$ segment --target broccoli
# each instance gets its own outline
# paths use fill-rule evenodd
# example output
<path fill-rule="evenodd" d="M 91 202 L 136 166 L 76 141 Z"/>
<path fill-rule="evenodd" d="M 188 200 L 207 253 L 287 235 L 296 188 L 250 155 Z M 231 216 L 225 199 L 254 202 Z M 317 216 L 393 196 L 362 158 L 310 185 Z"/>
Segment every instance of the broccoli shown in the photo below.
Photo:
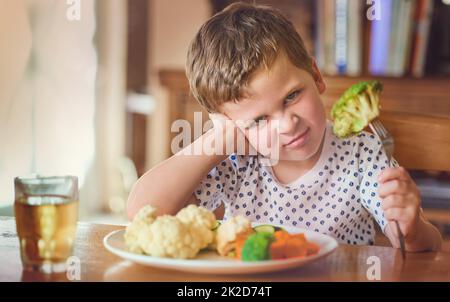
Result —
<path fill-rule="evenodd" d="M 264 232 L 258 232 L 249 236 L 246 240 L 243 246 L 242 250 L 241 259 L 244 261 L 256 261 L 267 260 L 271 259 L 270 253 L 269 251 L 270 245 L 274 238 L 272 233 Z"/>
<path fill-rule="evenodd" d="M 331 111 L 331 115 L 334 122 L 333 131 L 338 137 L 347 137 L 355 133 L 359 133 L 361 131 L 374 119 L 379 115 L 379 94 L 383 88 L 382 84 L 378 81 L 370 81 L 366 82 L 360 82 L 351 86 L 344 93 L 334 105 Z"/>

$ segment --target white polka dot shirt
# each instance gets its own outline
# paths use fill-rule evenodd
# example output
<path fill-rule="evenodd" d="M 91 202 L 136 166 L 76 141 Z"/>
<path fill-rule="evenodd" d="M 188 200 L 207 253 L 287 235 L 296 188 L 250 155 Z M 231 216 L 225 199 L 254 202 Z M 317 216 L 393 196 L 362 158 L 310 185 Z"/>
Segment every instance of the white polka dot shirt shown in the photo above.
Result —
<path fill-rule="evenodd" d="M 224 220 L 240 214 L 255 222 L 284 225 L 299 227 L 333 236 L 341 243 L 357 245 L 374 244 L 374 218 L 383 231 L 386 224 L 377 190 L 378 186 L 377 177 L 381 170 L 387 168 L 387 158 L 378 138 L 367 132 L 345 139 L 337 138 L 332 132 L 332 125 L 328 123 L 320 158 L 313 168 L 304 175 L 289 184 L 281 184 L 274 176 L 271 167 L 262 165 L 259 156 L 243 156 L 231 155 L 208 173 L 196 189 L 194 193 L 201 205 L 211 210 L 216 209 L 223 202 L 225 206 Z"/>

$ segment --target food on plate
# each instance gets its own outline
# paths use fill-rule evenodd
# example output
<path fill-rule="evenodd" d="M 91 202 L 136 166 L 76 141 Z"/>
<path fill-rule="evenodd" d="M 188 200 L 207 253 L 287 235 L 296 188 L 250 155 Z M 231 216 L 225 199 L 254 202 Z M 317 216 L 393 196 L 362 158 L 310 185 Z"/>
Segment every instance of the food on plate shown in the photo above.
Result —
<path fill-rule="evenodd" d="M 196 257 L 201 250 L 214 250 L 220 255 L 236 258 L 246 262 L 261 261 L 275 259 L 282 259 L 307 256 L 317 254 L 319 250 L 318 246 L 308 241 L 303 234 L 290 234 L 280 227 L 269 225 L 261 225 L 253 227 L 250 221 L 242 216 L 233 217 L 222 223 L 216 220 L 214 214 L 205 208 L 194 205 L 181 209 L 175 216 L 168 215 L 156 216 L 156 209 L 150 206 L 145 206 L 138 212 L 133 221 L 126 229 L 124 237 L 126 245 L 131 252 L 158 257 L 188 259 Z"/>
<path fill-rule="evenodd" d="M 221 224 L 217 229 L 217 238 L 216 236 L 217 244 L 217 250 L 220 255 L 225 256 L 232 252 L 235 248 L 236 239 L 240 236 L 244 236 L 254 232 L 254 231 L 249 220 L 242 216 L 237 216 L 229 219 Z"/>
<path fill-rule="evenodd" d="M 252 261 L 271 260 L 293 258 L 300 258 L 316 254 L 319 252 L 319 248 L 316 244 L 309 242 L 303 234 L 290 234 L 283 230 L 278 230 L 272 233 L 268 232 L 259 232 L 243 237 L 241 236 L 236 243 L 236 257 L 244 261 Z"/>
<path fill-rule="evenodd" d="M 217 220 L 216 219 L 216 223 L 212 230 L 215 231 L 218 229 L 221 224 L 221 222 Z"/>
<path fill-rule="evenodd" d="M 215 215 L 204 207 L 199 207 L 195 205 L 189 205 L 178 212 L 176 216 L 179 220 L 185 224 L 190 226 L 196 236 L 200 237 L 199 240 L 201 240 L 201 249 L 206 247 L 213 242 L 215 235 L 213 230 L 216 226 L 216 221 Z"/>
<path fill-rule="evenodd" d="M 145 254 L 158 257 L 181 258 L 191 258 L 195 257 L 201 248 L 205 246 L 201 245 L 203 241 L 202 237 L 196 234 L 196 229 L 191 228 L 173 216 L 164 215 L 158 218 L 151 224 L 142 229 L 138 237 L 139 244 Z"/>
<path fill-rule="evenodd" d="M 254 227 L 253 229 L 257 232 L 266 232 L 273 233 L 280 230 L 284 230 L 280 227 L 279 227 L 271 225 L 263 224 L 265 225 L 259 225 Z"/>
<path fill-rule="evenodd" d="M 156 210 L 150 206 L 146 206 L 141 209 L 133 221 L 127 228 L 125 234 L 125 242 L 130 251 L 158 257 L 181 258 L 183 259 L 194 258 L 200 250 L 206 248 L 214 240 L 214 233 L 212 230 L 216 225 L 216 220 L 214 214 L 206 209 L 195 205 L 190 205 L 183 209 L 175 216 L 165 215 L 156 217 Z"/>
<path fill-rule="evenodd" d="M 239 256 L 241 260 L 246 261 L 256 261 L 269 260 L 271 259 L 270 248 L 269 248 L 274 238 L 273 233 L 263 232 L 256 232 L 256 233 L 249 235 L 244 242 Z"/>
<path fill-rule="evenodd" d="M 135 216 L 133 222 L 127 227 L 126 232 L 124 236 L 126 245 L 131 252 L 138 253 L 144 253 L 139 243 L 138 236 L 141 230 L 145 228 L 148 225 L 153 223 L 156 218 L 156 209 L 150 206 L 144 206 Z"/>
<path fill-rule="evenodd" d="M 270 252 L 272 259 L 284 259 L 296 257 L 303 257 L 313 255 L 319 253 L 319 248 L 315 243 L 309 242 L 303 234 L 290 234 L 286 232 L 282 231 L 278 231 L 274 233 L 274 240 L 270 246 Z"/>
<path fill-rule="evenodd" d="M 379 95 L 383 88 L 382 84 L 378 81 L 374 80 L 374 81 L 361 82 L 350 86 L 333 106 L 331 112 L 331 116 L 334 122 L 333 131 L 338 137 L 346 137 L 360 132 L 374 119 L 378 117 L 380 109 L 379 100 Z"/>
<path fill-rule="evenodd" d="M 215 226 L 212 228 L 213 234 L 213 239 L 211 243 L 205 248 L 206 250 L 215 251 L 217 250 L 217 231 L 221 223 L 220 221 L 216 220 Z"/>

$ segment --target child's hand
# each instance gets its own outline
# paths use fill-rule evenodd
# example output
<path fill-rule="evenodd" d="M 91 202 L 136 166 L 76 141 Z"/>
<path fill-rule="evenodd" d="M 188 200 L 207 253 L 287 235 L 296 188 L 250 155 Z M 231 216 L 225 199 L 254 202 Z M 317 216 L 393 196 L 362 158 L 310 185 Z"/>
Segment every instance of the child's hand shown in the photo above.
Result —
<path fill-rule="evenodd" d="M 383 208 L 385 218 L 389 221 L 398 221 L 401 230 L 404 236 L 406 241 L 412 241 L 418 230 L 420 222 L 420 206 L 421 200 L 419 190 L 407 171 L 402 167 L 398 167 L 394 168 L 388 168 L 381 172 L 378 179 L 380 184 L 379 191 L 379 195 L 382 200 L 382 210 Z M 393 226 L 391 230 L 398 239 L 397 229 Z"/>
<path fill-rule="evenodd" d="M 240 153 L 244 152 L 246 154 L 256 154 L 255 149 L 251 145 L 245 136 L 244 132 L 242 132 L 246 130 L 240 128 L 229 118 L 225 115 L 216 113 L 214 114 L 209 114 L 209 117 L 213 123 L 214 128 L 221 130 L 215 133 L 223 136 L 221 141 L 217 139 L 214 141 L 218 142 L 222 141 L 224 146 L 216 146 L 217 150 L 221 151 L 223 154 Z"/>

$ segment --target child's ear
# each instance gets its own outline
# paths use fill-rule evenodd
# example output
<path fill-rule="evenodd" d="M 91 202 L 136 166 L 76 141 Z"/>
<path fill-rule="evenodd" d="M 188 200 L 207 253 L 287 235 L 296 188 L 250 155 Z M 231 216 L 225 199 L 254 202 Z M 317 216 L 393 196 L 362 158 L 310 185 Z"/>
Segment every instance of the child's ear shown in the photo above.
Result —
<path fill-rule="evenodd" d="M 322 94 L 326 89 L 326 85 L 319 69 L 315 60 L 316 59 L 312 59 L 312 75 L 314 79 L 316 86 L 317 87 L 320 94 Z"/>

